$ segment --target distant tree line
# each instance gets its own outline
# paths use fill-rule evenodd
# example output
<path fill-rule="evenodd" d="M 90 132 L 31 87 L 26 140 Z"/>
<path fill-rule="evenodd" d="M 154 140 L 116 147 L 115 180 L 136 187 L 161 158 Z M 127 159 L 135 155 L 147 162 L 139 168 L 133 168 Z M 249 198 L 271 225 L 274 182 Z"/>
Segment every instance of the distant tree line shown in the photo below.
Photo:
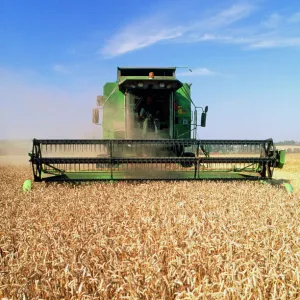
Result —
<path fill-rule="evenodd" d="M 221 145 L 204 145 L 201 149 L 202 151 L 222 153 L 260 153 L 261 149 L 261 145 L 225 145 L 219 144 Z M 283 141 L 277 142 L 274 144 L 277 146 L 285 146 L 286 149 L 288 153 L 295 152 L 300 153 L 300 142 L 297 142 L 293 140 L 288 140 L 290 141 L 285 140 L 287 141 Z"/>
<path fill-rule="evenodd" d="M 275 145 L 293 145 L 297 146 L 300 145 L 300 142 L 299 142 L 292 140 L 284 140 L 286 141 L 275 142 Z"/>

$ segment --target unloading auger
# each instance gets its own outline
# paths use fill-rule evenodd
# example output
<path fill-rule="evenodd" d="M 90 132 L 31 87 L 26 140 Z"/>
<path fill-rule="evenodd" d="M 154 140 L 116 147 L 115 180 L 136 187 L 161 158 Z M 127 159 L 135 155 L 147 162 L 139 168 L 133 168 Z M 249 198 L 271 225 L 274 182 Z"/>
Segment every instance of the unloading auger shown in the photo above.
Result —
<path fill-rule="evenodd" d="M 34 181 L 44 181 L 131 180 L 210 180 L 272 179 L 274 169 L 283 167 L 285 160 L 285 151 L 277 151 L 272 139 L 260 140 L 197 140 L 197 127 L 206 127 L 206 119 L 208 108 L 196 107 L 190 96 L 191 84 L 183 83 L 176 78 L 175 74 L 176 68 L 118 68 L 118 77 L 116 82 L 109 82 L 104 85 L 103 96 L 97 96 L 97 107 L 93 111 L 93 124 L 102 125 L 103 133 L 103 139 L 60 140 L 44 139 L 34 139 L 30 159 L 32 166 Z M 199 110 L 201 112 L 200 123 L 198 116 Z"/>

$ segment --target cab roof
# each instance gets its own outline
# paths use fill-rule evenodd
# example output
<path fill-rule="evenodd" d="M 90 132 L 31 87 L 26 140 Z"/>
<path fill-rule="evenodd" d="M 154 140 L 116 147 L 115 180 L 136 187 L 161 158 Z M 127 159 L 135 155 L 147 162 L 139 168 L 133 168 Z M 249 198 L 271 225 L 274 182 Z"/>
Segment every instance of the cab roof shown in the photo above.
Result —
<path fill-rule="evenodd" d="M 153 72 L 155 77 L 156 76 L 160 77 L 164 76 L 169 77 L 175 77 L 176 67 L 118 67 L 118 79 L 119 77 L 136 76 L 148 76 L 150 72 Z"/>

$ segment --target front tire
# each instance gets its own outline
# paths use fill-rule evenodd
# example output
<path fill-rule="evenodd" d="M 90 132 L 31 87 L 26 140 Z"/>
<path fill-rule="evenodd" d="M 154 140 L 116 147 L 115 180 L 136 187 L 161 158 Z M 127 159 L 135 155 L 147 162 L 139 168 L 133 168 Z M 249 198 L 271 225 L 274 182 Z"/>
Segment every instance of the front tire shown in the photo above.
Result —
<path fill-rule="evenodd" d="M 181 157 L 194 158 L 195 158 L 195 153 L 191 152 L 184 152 L 181 156 Z M 181 165 L 181 166 L 185 168 L 189 168 L 193 166 L 195 164 L 192 162 L 184 162 L 179 164 Z"/>

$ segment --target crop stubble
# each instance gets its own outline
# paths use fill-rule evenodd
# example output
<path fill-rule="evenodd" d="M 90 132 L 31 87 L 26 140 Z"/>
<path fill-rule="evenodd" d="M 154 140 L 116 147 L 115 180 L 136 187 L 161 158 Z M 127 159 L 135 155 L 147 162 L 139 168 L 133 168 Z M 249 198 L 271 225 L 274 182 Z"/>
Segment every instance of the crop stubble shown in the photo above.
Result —
<path fill-rule="evenodd" d="M 31 175 L 28 167 L 2 165 L 0 169 L 1 208 L 0 243 L 0 297 L 20 298 L 24 295 L 31 299 L 60 298 L 77 299 L 110 298 L 178 299 L 200 297 L 211 299 L 260 298 L 300 298 L 300 201 L 298 194 L 288 195 L 282 188 L 250 182 L 236 183 L 201 182 L 98 183 L 85 185 L 45 184 L 35 184 L 32 192 L 23 195 L 21 188 L 23 180 Z"/>

